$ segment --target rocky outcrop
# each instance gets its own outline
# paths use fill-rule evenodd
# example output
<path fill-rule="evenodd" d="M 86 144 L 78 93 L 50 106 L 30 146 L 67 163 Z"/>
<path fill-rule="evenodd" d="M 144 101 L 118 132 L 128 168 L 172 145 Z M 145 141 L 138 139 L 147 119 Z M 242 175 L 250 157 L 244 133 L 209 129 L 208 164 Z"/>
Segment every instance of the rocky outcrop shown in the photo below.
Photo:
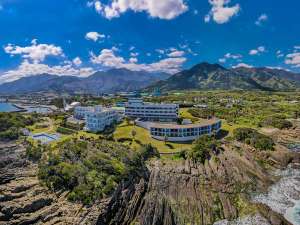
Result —
<path fill-rule="evenodd" d="M 71 203 L 66 200 L 66 193 L 55 193 L 51 192 L 46 188 L 40 185 L 40 183 L 36 176 L 37 170 L 37 165 L 33 164 L 26 159 L 25 154 L 25 149 L 22 145 L 18 145 L 14 143 L 2 143 L 0 146 L 0 182 L 0 225 L 14 225 L 37 224 L 95 224 L 99 211 L 97 207 L 86 208 L 79 204 Z"/>
<path fill-rule="evenodd" d="M 122 183 L 110 198 L 102 200 L 89 207 L 85 207 L 80 204 L 69 202 L 66 198 L 67 193 L 54 193 L 42 186 L 36 176 L 38 166 L 26 160 L 24 146 L 12 143 L 0 144 L 0 225 L 27 224 L 47 224 L 126 225 L 136 224 L 145 225 L 180 225 L 193 224 L 197 225 L 212 224 L 216 221 L 224 219 L 231 220 L 243 215 L 257 213 L 262 216 L 271 224 L 289 224 L 283 217 L 263 205 L 257 205 L 248 201 L 248 191 L 265 191 L 277 178 L 270 175 L 268 171 L 280 167 L 284 167 L 287 163 L 300 161 L 298 155 L 279 148 L 274 153 L 266 154 L 259 154 L 248 147 L 239 144 L 233 145 L 224 145 L 224 152 L 212 158 L 203 165 L 186 160 L 154 160 L 149 162 L 148 167 L 137 176 L 130 178 Z"/>
<path fill-rule="evenodd" d="M 276 181 L 277 178 L 268 173 L 265 167 L 261 165 L 263 159 L 266 166 L 275 168 L 284 167 L 291 159 L 298 162 L 299 158 L 297 155 L 284 150 L 279 149 L 275 152 L 271 154 L 261 156 L 256 152 L 246 146 L 239 146 L 245 148 L 241 153 L 238 145 L 228 147 L 224 146 L 225 150 L 221 155 L 215 156 L 203 165 L 199 164 L 195 164 L 189 161 L 154 160 L 149 165 L 149 176 L 117 191 L 105 211 L 100 214 L 97 224 L 117 224 L 122 225 L 137 224 L 144 225 L 207 224 L 212 224 L 216 221 L 224 219 L 232 220 L 241 215 L 257 213 L 265 218 L 271 224 L 277 225 L 284 224 L 289 224 L 282 216 L 272 211 L 267 206 L 251 203 L 248 198 L 249 191 L 266 191 L 270 184 Z M 280 155 L 281 161 L 278 160 Z"/>

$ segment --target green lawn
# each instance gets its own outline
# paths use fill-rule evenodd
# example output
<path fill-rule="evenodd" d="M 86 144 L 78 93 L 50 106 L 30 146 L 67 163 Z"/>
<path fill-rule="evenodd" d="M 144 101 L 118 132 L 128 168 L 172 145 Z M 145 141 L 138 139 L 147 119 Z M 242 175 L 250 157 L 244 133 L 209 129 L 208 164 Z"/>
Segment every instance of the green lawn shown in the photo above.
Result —
<path fill-rule="evenodd" d="M 128 126 L 126 122 L 123 122 L 123 123 L 119 125 L 114 133 L 114 138 L 117 140 L 121 138 L 133 138 L 132 135 L 132 130 L 136 130 L 136 134 L 135 139 L 140 141 L 143 144 L 150 144 L 158 149 L 158 151 L 164 153 L 180 151 L 191 147 L 191 144 L 182 143 L 175 143 L 167 142 L 167 146 L 163 141 L 159 141 L 152 138 L 151 137 L 148 130 L 145 129 L 131 124 L 129 125 Z M 134 142 L 133 141 L 132 146 L 133 147 L 138 147 L 139 145 L 138 143 Z M 168 146 L 169 145 L 173 146 L 173 149 Z"/>

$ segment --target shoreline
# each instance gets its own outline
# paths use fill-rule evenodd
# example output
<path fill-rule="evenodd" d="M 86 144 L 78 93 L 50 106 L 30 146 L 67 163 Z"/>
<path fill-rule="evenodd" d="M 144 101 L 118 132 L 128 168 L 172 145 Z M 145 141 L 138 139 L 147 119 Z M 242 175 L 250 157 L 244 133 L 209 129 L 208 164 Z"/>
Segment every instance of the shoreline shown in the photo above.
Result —
<path fill-rule="evenodd" d="M 11 112 L 25 112 L 29 111 L 25 108 L 15 103 L 11 103 L 7 102 L 7 103 L 12 105 L 13 106 L 19 110 L 13 111 Z"/>

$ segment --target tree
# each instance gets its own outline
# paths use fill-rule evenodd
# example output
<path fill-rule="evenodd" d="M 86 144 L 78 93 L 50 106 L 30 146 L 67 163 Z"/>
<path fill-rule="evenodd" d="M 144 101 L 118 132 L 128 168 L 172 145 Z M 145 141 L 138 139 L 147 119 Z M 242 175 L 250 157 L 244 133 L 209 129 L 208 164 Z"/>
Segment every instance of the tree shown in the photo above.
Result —
<path fill-rule="evenodd" d="M 130 119 L 127 117 L 125 117 L 125 119 L 126 125 L 130 125 Z"/>
<path fill-rule="evenodd" d="M 135 129 L 134 128 L 131 132 L 132 138 L 133 136 L 133 140 L 135 140 L 135 138 L 136 134 L 137 134 Z"/>
<path fill-rule="evenodd" d="M 168 140 L 168 136 L 166 134 L 164 137 L 164 144 L 166 144 Z"/>
<path fill-rule="evenodd" d="M 195 162 L 199 162 L 203 164 L 207 158 L 208 160 L 211 152 L 214 153 L 218 152 L 219 147 L 220 149 L 221 144 L 219 141 L 214 138 L 207 135 L 203 135 L 205 136 L 202 136 L 194 142 L 193 146 L 191 150 L 187 151 L 187 154 L 188 158 L 189 158 Z"/>

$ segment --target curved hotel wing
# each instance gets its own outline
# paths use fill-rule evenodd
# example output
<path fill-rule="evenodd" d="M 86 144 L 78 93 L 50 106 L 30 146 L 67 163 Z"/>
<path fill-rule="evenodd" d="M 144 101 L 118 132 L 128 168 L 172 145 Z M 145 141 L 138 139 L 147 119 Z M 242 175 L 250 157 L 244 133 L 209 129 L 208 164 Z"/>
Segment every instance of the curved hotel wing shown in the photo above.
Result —
<path fill-rule="evenodd" d="M 149 130 L 152 137 L 158 140 L 164 140 L 172 142 L 185 142 L 192 141 L 196 139 L 202 135 L 212 135 L 213 133 L 217 133 L 220 131 L 222 123 L 221 120 L 215 119 L 211 119 L 213 120 L 208 120 L 202 123 L 194 124 L 180 125 L 174 124 L 152 123 L 148 125 Z"/>

